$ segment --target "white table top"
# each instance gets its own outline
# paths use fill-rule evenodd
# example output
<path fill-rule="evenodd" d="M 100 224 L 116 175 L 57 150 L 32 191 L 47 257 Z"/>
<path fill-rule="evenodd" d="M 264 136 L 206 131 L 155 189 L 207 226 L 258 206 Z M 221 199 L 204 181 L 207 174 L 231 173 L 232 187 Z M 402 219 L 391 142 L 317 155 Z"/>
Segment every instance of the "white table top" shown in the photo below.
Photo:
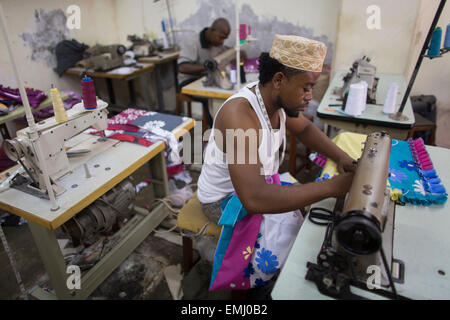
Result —
<path fill-rule="evenodd" d="M 196 96 L 208 98 L 227 99 L 239 90 L 236 85 L 233 89 L 229 90 L 222 89 L 218 87 L 207 87 L 203 85 L 203 81 L 207 78 L 203 77 L 187 85 L 182 88 L 181 93 Z M 247 84 L 258 80 L 259 73 L 247 73 L 246 78 L 247 82 L 245 84 L 241 84 L 241 88 Z"/>
<path fill-rule="evenodd" d="M 396 205 L 395 214 L 395 224 L 393 254 L 394 258 L 401 260 L 405 263 L 405 284 L 395 284 L 398 294 L 413 299 L 450 299 L 450 256 L 448 249 L 450 245 L 450 204 L 448 200 L 444 205 L 416 206 L 408 204 L 404 207 Z M 304 279 L 307 272 L 307 261 L 316 263 L 316 259 L 323 241 L 326 227 L 315 225 L 306 218 L 272 292 L 272 298 L 289 300 L 332 299 L 319 293 L 314 282 Z M 450 149 L 426 146 L 438 174 L 448 191 L 450 184 L 450 172 L 447 167 L 450 162 Z M 312 207 L 321 207 L 333 209 L 335 200 L 330 198 L 313 205 Z M 370 298 L 381 299 L 381 297 L 352 287 L 353 292 Z M 446 275 L 439 275 L 438 270 L 444 271 Z"/>
<path fill-rule="evenodd" d="M 149 63 L 153 63 L 156 65 L 171 61 L 178 59 L 180 53 L 181 52 L 178 51 L 174 52 L 158 52 L 157 55 L 149 57 L 142 57 L 137 60 L 140 62 Z"/>
<path fill-rule="evenodd" d="M 362 123 L 403 129 L 408 129 L 414 125 L 415 119 L 410 99 L 407 100 L 403 113 L 409 119 L 405 121 L 397 121 L 390 118 L 389 115 L 382 113 L 383 106 L 387 93 L 390 84 L 394 82 L 398 83 L 398 95 L 396 103 L 398 110 L 407 87 L 407 84 L 403 75 L 397 74 L 391 74 L 379 73 L 375 76 L 379 78 L 377 87 L 376 98 L 377 105 L 371 104 L 367 104 L 364 112 L 359 117 L 354 117 L 338 111 L 342 107 L 332 106 L 328 106 L 338 104 L 342 105 L 342 101 L 337 100 L 339 96 L 333 93 L 336 88 L 342 88 L 344 83 L 343 78 L 348 71 L 346 70 L 338 70 L 330 84 L 317 110 L 317 114 L 319 118 L 347 121 L 358 123 Z"/>
<path fill-rule="evenodd" d="M 74 168 L 72 172 L 60 178 L 57 183 L 67 190 L 55 199 L 60 207 L 57 211 L 51 211 L 51 204 L 49 200 L 41 199 L 18 190 L 10 188 L 0 194 L 0 208 L 6 211 L 20 216 L 26 219 L 39 224 L 49 229 L 55 229 L 75 215 L 141 166 L 166 148 L 165 143 L 160 141 L 146 147 L 137 144 L 108 139 L 114 143 L 108 147 L 99 147 L 101 152 L 83 160 L 78 157 L 71 158 L 71 162 L 77 162 L 78 166 Z M 82 133 L 67 142 L 66 147 L 79 146 L 83 143 L 98 139 L 98 137 Z M 189 118 L 172 131 L 178 139 L 186 130 L 190 130 L 194 125 L 195 121 Z M 86 179 L 83 163 L 87 163 L 90 173 L 92 177 Z M 96 147 L 103 143 L 97 142 Z"/>

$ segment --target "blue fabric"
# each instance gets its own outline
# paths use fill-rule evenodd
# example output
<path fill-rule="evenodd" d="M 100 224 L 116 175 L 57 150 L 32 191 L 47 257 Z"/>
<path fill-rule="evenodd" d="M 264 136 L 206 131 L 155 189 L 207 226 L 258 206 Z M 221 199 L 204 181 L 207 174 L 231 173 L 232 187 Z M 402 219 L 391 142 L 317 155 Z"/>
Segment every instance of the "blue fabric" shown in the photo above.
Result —
<path fill-rule="evenodd" d="M 235 223 L 239 222 L 241 220 L 247 215 L 247 211 L 243 206 L 236 194 L 232 194 L 221 202 L 221 206 L 222 214 L 219 220 L 218 224 L 223 226 L 220 238 L 216 249 L 213 266 L 212 274 L 210 283 L 210 287 L 211 287 L 222 264 L 223 259 L 225 255 L 227 249 L 232 237 Z"/>
<path fill-rule="evenodd" d="M 236 195 L 233 195 L 223 200 L 221 204 L 222 214 L 218 222 L 218 225 L 226 226 L 230 227 L 234 227 L 235 224 L 244 218 L 247 213 L 243 207 L 242 203 Z"/>
<path fill-rule="evenodd" d="M 388 178 L 390 189 L 398 189 L 402 191 L 401 201 L 418 205 L 427 205 L 444 203 L 447 199 L 447 195 L 444 186 L 442 186 L 435 170 L 422 171 L 416 164 L 411 153 L 410 146 L 407 141 L 393 140 L 392 141 L 389 165 L 390 178 Z"/>
<path fill-rule="evenodd" d="M 435 169 L 427 170 L 421 170 L 417 165 L 412 155 L 410 143 L 403 141 L 392 139 L 389 163 L 389 171 L 390 175 L 387 186 L 392 190 L 396 189 L 400 190 L 402 194 L 399 199 L 400 201 L 417 205 L 422 205 L 441 204 L 446 202 L 448 196 L 445 188 Z M 315 181 L 327 180 L 333 178 L 327 172 L 321 176 L 321 171 Z M 413 144 L 413 140 L 409 141 Z"/>

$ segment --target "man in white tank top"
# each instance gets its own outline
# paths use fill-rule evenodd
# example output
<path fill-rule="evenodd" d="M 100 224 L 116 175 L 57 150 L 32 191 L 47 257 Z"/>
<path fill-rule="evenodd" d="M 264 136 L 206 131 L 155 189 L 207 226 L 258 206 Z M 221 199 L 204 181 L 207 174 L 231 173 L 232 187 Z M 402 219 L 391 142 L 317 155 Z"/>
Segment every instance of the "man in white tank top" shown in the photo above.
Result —
<path fill-rule="evenodd" d="M 351 158 L 331 141 L 325 134 L 301 114 L 308 108 L 308 103 L 312 98 L 312 90 L 322 70 L 322 66 L 326 53 L 326 48 L 323 43 L 295 36 L 280 36 L 276 35 L 270 54 L 263 53 L 260 58 L 259 83 L 249 85 L 227 100 L 216 115 L 213 127 L 216 133 L 221 133 L 221 139 L 214 139 L 214 131 L 207 146 L 205 161 L 198 183 L 198 197 L 202 204 L 216 204 L 228 195 L 235 191 L 249 213 L 271 213 L 286 212 L 307 206 L 328 197 L 342 196 L 346 194 L 351 184 L 355 167 Z M 256 148 L 246 143 L 245 148 L 239 148 L 238 134 L 234 136 L 232 141 L 227 140 L 227 131 L 243 129 L 245 133 L 254 130 L 260 143 L 261 139 L 260 130 L 265 127 L 257 112 L 267 115 L 270 122 L 266 125 L 276 130 L 284 126 L 294 134 L 309 148 L 333 159 L 338 165 L 340 175 L 330 180 L 309 183 L 292 187 L 286 187 L 267 184 L 262 169 L 260 154 L 255 153 Z M 264 105 L 259 104 L 256 93 L 257 85 Z M 225 154 L 222 162 L 217 148 Z M 233 150 L 228 155 L 227 146 L 232 146 Z M 284 112 L 286 115 L 285 124 L 281 122 Z M 256 108 L 252 105 L 251 100 L 255 100 Z M 239 163 L 239 157 L 246 159 Z M 207 157 L 213 152 L 213 157 Z M 232 153 L 235 159 L 230 159 Z M 251 160 L 257 158 L 256 162 Z"/>
<path fill-rule="evenodd" d="M 213 129 L 205 154 L 205 161 L 198 183 L 198 196 L 205 212 L 212 221 L 217 222 L 221 215 L 220 203 L 231 194 L 236 194 L 248 214 L 262 214 L 273 217 L 299 209 L 328 197 L 345 196 L 351 185 L 355 165 L 350 157 L 338 147 L 317 127 L 302 115 L 312 97 L 312 90 L 322 70 L 323 61 L 326 54 L 326 47 L 323 43 L 296 36 L 284 36 L 276 35 L 270 53 L 261 53 L 259 69 L 259 82 L 250 84 L 228 99 L 218 112 L 214 120 Z M 284 186 L 269 183 L 270 176 L 277 173 L 279 164 L 278 151 L 284 154 L 286 129 L 297 136 L 307 147 L 324 155 L 335 161 L 341 174 L 329 180 L 291 186 Z M 242 132 L 246 133 L 244 145 L 239 141 L 242 137 Z M 270 278 L 263 278 L 262 284 Z M 281 268 L 283 261 L 277 266 Z"/>

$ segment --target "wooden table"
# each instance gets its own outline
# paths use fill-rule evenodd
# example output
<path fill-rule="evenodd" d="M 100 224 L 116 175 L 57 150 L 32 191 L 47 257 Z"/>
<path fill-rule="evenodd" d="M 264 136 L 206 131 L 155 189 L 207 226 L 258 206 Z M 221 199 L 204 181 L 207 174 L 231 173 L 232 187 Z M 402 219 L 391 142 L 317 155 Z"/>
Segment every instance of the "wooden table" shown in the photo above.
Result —
<path fill-rule="evenodd" d="M 0 134 L 2 135 L 3 139 L 9 139 L 11 138 L 6 126 L 6 123 L 14 120 L 24 116 L 25 114 L 25 109 L 22 104 L 15 109 L 7 114 L 8 115 L 0 116 Z M 52 106 L 53 102 L 48 92 L 47 94 L 47 98 L 41 102 L 39 106 L 36 108 L 32 108 L 32 112 L 37 111 L 43 109 L 47 107 Z M 62 100 L 66 100 L 69 96 L 63 92 L 60 92 L 60 97 L 61 95 Z"/>
<path fill-rule="evenodd" d="M 413 299 L 450 299 L 450 279 L 448 275 L 450 271 L 450 256 L 447 251 L 450 246 L 450 238 L 448 230 L 450 225 L 450 204 L 448 200 L 445 204 L 440 205 L 422 206 L 407 204 L 403 206 L 396 206 L 395 211 L 393 254 L 394 258 L 402 260 L 405 265 L 405 276 L 404 283 L 396 283 L 395 287 L 399 295 Z M 316 259 L 324 239 L 326 227 L 313 224 L 306 218 L 299 232 L 289 255 L 272 292 L 272 299 L 301 300 L 333 299 L 321 294 L 318 290 L 314 282 L 305 279 L 307 269 L 306 265 L 308 261 L 316 263 Z M 450 183 L 450 172 L 447 167 L 450 160 L 450 150 L 438 147 L 426 146 L 428 152 L 443 184 L 448 190 Z M 311 206 L 333 210 L 335 198 L 328 198 Z M 381 299 L 381 297 L 367 291 L 352 287 L 352 291 L 367 298 L 376 299 Z M 445 271 L 444 275 L 440 274 L 440 270 Z"/>
<path fill-rule="evenodd" d="M 181 89 L 181 93 L 184 94 L 208 99 L 209 108 L 211 115 L 213 118 L 222 104 L 230 97 L 239 90 L 236 85 L 233 89 L 228 90 L 222 89 L 218 87 L 212 86 L 210 87 L 204 86 L 203 82 L 205 81 L 206 77 L 203 77 L 185 86 Z M 254 73 L 246 74 L 247 83 L 241 84 L 241 88 L 246 85 L 246 84 L 257 80 L 258 74 Z"/>
<path fill-rule="evenodd" d="M 317 116 L 327 125 L 353 132 L 368 134 L 372 132 L 384 130 L 390 133 L 391 137 L 404 140 L 407 136 L 409 130 L 413 127 L 415 120 L 413 110 L 410 100 L 408 98 L 403 114 L 409 118 L 404 121 L 397 121 L 390 118 L 389 115 L 382 113 L 383 106 L 390 83 L 396 82 L 398 86 L 397 109 L 400 104 L 407 86 L 404 76 L 399 74 L 392 74 L 380 73 L 375 76 L 379 78 L 376 95 L 376 100 L 377 104 L 367 104 L 366 109 L 361 116 L 355 117 L 346 114 L 339 111 L 342 105 L 342 101 L 337 100 L 341 98 L 334 91 L 338 88 L 342 88 L 343 84 L 343 76 L 348 72 L 344 70 L 338 70 L 330 84 L 317 110 Z"/>
<path fill-rule="evenodd" d="M 150 212 L 137 208 L 137 213 L 117 234 L 117 244 L 97 264 L 81 276 L 81 289 L 68 290 L 67 281 L 68 275 L 67 267 L 57 241 L 54 231 L 147 162 L 150 162 L 150 169 L 156 197 L 163 198 L 168 194 L 168 183 L 164 152 L 166 145 L 160 141 L 146 147 L 132 143 L 116 141 L 113 145 L 89 159 L 76 161 L 85 162 L 88 166 L 92 177 L 87 178 L 82 164 L 69 173 L 61 178 L 56 182 L 68 190 L 56 198 L 60 208 L 56 211 L 51 211 L 50 201 L 41 199 L 12 188 L 0 193 L 0 209 L 22 217 L 28 220 L 30 229 L 39 252 L 51 281 L 55 294 L 46 291 L 38 287 L 32 289 L 31 294 L 40 299 L 83 299 L 88 297 L 107 277 L 147 236 L 168 214 L 167 208 L 161 204 L 156 207 Z M 74 137 L 66 143 L 66 147 L 80 146 L 83 142 L 98 139 L 98 137 L 82 133 Z M 188 119 L 172 131 L 177 138 L 194 127 L 195 120 Z"/>
<path fill-rule="evenodd" d="M 157 56 L 147 57 L 143 57 L 138 59 L 139 62 L 148 63 L 152 63 L 156 66 L 155 70 L 157 91 L 157 95 L 159 106 L 159 111 L 162 112 L 165 110 L 165 106 L 163 94 L 163 87 L 161 73 L 162 65 L 167 63 L 172 62 L 173 66 L 173 70 L 175 85 L 175 89 L 177 86 L 177 60 L 179 56 L 179 51 L 174 52 L 158 52 Z"/>
<path fill-rule="evenodd" d="M 107 92 L 108 90 L 110 108 L 120 111 L 122 110 L 116 105 L 116 101 L 112 81 L 113 79 L 122 80 L 127 82 L 130 95 L 130 107 L 136 107 L 135 94 L 134 86 L 132 80 L 146 72 L 151 71 L 155 69 L 155 64 L 151 63 L 140 63 L 136 65 L 129 67 L 120 67 L 106 72 L 102 72 L 96 71 L 90 69 L 86 70 L 86 69 L 79 67 L 68 68 L 64 74 L 75 75 L 80 77 L 85 74 L 93 79 L 98 78 L 105 79 L 107 86 Z"/>

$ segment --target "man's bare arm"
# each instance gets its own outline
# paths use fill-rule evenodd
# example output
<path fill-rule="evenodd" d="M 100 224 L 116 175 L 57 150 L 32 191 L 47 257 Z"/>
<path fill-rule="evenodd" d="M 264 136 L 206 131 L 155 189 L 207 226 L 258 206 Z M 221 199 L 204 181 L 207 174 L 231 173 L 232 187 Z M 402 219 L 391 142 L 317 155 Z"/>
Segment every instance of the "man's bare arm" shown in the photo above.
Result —
<path fill-rule="evenodd" d="M 294 134 L 309 148 L 324 155 L 333 160 L 337 163 L 342 159 L 348 157 L 346 153 L 332 142 L 331 139 L 309 120 L 307 118 L 300 114 L 298 118 L 288 118 L 286 122 L 287 129 L 289 130 Z"/>
<path fill-rule="evenodd" d="M 343 174 L 329 180 L 293 186 L 283 186 L 267 184 L 261 170 L 262 166 L 258 154 L 252 155 L 249 153 L 254 152 L 255 148 L 247 143 L 244 148 L 245 156 L 245 163 L 241 164 L 236 163 L 236 156 L 231 159 L 229 151 L 227 152 L 228 166 L 233 185 L 241 201 L 246 209 L 250 213 L 280 213 L 295 210 L 316 202 L 331 196 L 343 196 L 348 190 L 350 186 L 352 178 L 352 174 Z M 260 126 L 257 118 L 248 102 L 244 99 L 233 99 L 224 106 L 216 121 L 216 128 L 222 132 L 226 146 L 230 146 L 226 133 L 226 129 L 231 129 L 235 130 L 242 129 L 244 132 L 248 130 L 259 130 Z M 239 142 L 237 137 L 234 137 L 233 151 L 234 149 L 234 155 L 244 151 L 239 150 Z M 256 163 L 250 163 L 250 159 L 256 157 Z"/>
<path fill-rule="evenodd" d="M 181 74 L 182 73 L 193 75 L 201 75 L 205 70 L 204 66 L 201 64 L 195 64 L 187 63 L 183 63 L 178 66 L 178 70 Z"/>

